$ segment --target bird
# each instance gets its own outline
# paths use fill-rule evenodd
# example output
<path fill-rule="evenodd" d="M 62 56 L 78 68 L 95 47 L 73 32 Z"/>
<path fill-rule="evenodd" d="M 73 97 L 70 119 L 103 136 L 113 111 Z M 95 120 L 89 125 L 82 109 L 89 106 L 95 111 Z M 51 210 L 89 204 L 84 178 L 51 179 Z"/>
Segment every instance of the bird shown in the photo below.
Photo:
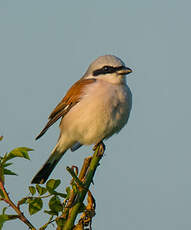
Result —
<path fill-rule="evenodd" d="M 126 75 L 130 74 L 133 70 L 127 67 L 121 59 L 113 55 L 104 55 L 99 57 L 90 64 L 87 70 L 80 80 L 73 84 L 59 104 L 55 108 L 49 116 L 49 120 L 38 136 L 37 135 L 36 140 L 46 133 L 46 132 L 57 120 L 61 118 L 60 125 L 60 134 L 56 145 L 48 159 L 32 180 L 31 183 L 37 184 L 41 184 L 45 183 L 55 167 L 67 150 L 75 151 L 83 145 L 97 145 L 120 131 L 126 124 L 128 120 L 132 106 L 132 94 L 130 89 L 127 84 Z"/>

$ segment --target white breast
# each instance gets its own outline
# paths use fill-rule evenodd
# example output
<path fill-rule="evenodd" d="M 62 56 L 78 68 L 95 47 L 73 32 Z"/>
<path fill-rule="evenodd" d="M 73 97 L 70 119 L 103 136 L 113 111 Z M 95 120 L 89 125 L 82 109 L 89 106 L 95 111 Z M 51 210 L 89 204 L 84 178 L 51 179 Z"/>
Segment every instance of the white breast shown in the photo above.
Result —
<path fill-rule="evenodd" d="M 115 133 L 119 132 L 127 122 L 129 117 L 130 109 L 131 111 L 132 98 L 130 90 L 127 85 L 121 84 L 113 84 L 102 80 L 98 80 L 93 84 L 89 85 L 86 89 L 83 97 L 79 103 L 74 106 L 64 118 L 62 122 L 64 129 L 65 134 L 69 136 L 74 140 L 86 145 L 93 144 L 100 142 L 101 140 L 109 137 Z"/>

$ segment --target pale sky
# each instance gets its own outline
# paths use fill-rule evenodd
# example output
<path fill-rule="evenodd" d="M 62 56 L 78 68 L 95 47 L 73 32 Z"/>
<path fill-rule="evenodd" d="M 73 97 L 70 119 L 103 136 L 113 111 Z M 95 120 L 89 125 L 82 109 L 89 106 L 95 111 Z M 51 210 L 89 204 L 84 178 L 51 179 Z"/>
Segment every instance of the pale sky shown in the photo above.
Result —
<path fill-rule="evenodd" d="M 114 1 L 98 0 L 94 1 L 82 0 L 78 1 L 22 0 L 0 0 L 0 83 L 1 113 L 0 135 L 4 135 L 4 140 L 0 144 L 2 153 L 19 146 L 27 146 L 35 149 L 31 156 L 31 161 L 18 159 L 12 168 L 20 176 L 7 178 L 7 187 L 11 196 L 15 201 L 28 194 L 27 189 L 32 178 L 47 158 L 55 144 L 59 134 L 58 122 L 40 140 L 34 141 L 35 137 L 47 121 L 48 115 L 65 94 L 68 88 L 83 75 L 90 63 L 100 55 L 113 54 L 121 58 L 133 70 L 133 74 L 128 75 L 128 84 L 132 91 L 133 97 L 133 107 L 128 124 L 119 134 L 112 137 L 106 144 L 107 149 L 95 176 L 95 186 L 90 187 L 97 201 L 96 216 L 93 220 L 93 229 L 164 230 L 191 230 L 191 185 L 190 120 L 191 114 L 190 97 L 191 76 L 190 78 L 191 42 L 191 2 L 184 0 L 139 1 L 135 0 Z M 70 177 L 65 170 L 66 166 L 76 165 L 80 166 L 84 158 L 92 153 L 92 147 L 83 147 L 74 153 L 68 151 L 52 174 L 52 178 L 64 178 L 65 185 L 69 185 Z M 28 228 L 20 221 L 13 221 L 4 225 L 4 229 L 8 230 L 15 229 L 24 230 Z M 43 224 L 47 215 L 41 214 L 28 218 L 37 227 Z M 25 213 L 29 216 L 26 209 Z"/>

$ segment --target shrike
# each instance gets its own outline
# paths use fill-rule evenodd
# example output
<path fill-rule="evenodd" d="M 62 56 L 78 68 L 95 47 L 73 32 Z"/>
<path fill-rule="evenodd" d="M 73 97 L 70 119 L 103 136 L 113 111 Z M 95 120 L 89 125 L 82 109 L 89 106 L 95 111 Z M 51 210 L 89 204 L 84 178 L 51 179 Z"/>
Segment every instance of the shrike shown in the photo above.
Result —
<path fill-rule="evenodd" d="M 112 55 L 99 56 L 93 63 L 91 63 L 83 77 L 74 84 L 68 91 L 65 96 L 52 112 L 49 117 L 49 121 L 44 128 L 36 138 L 37 139 L 41 137 L 48 129 L 51 126 L 61 117 L 60 128 L 60 135 L 58 141 L 49 158 L 42 167 L 33 179 L 32 183 L 42 184 L 46 181 L 54 168 L 67 150 L 76 151 L 81 145 L 88 145 L 97 144 L 110 137 L 115 133 L 118 133 L 124 126 L 127 123 L 131 109 L 132 103 L 132 95 L 130 90 L 126 83 L 126 75 L 132 72 L 132 70 L 125 66 L 124 62 L 117 57 Z"/>

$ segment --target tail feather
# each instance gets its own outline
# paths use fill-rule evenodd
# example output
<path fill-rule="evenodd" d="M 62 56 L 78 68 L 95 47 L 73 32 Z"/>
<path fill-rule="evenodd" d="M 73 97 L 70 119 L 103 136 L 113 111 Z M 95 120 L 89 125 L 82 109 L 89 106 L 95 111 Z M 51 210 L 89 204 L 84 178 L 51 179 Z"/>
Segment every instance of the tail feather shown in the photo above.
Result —
<path fill-rule="evenodd" d="M 48 159 L 39 171 L 34 177 L 31 182 L 32 183 L 37 184 L 41 184 L 45 183 L 48 178 L 55 167 L 64 154 L 65 153 L 61 153 L 55 149 L 52 153 Z"/>

